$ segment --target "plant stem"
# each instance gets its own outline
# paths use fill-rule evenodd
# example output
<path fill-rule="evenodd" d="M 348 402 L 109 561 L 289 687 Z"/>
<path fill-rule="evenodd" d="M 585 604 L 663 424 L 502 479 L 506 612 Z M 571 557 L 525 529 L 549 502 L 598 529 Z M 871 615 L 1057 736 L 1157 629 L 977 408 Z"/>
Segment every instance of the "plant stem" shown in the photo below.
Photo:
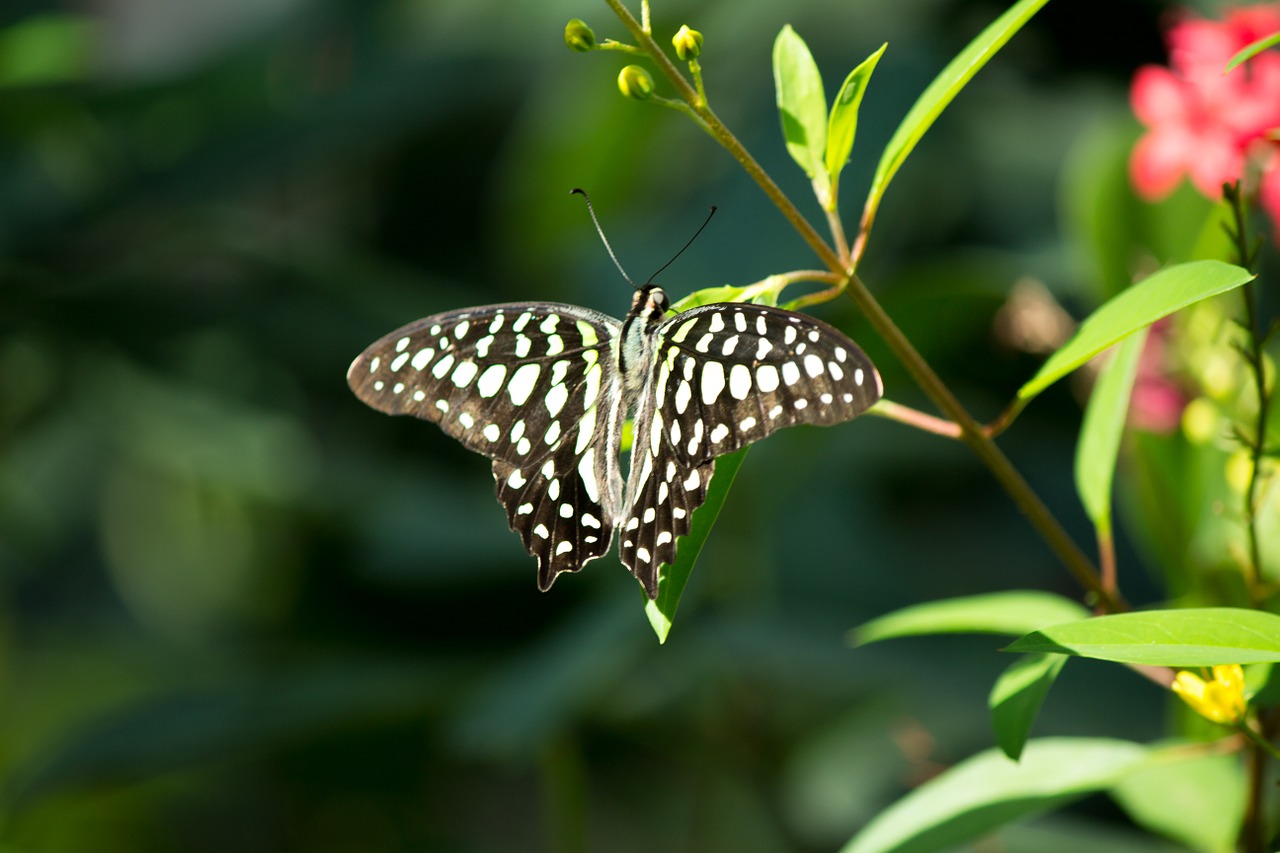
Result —
<path fill-rule="evenodd" d="M 1246 750 L 1247 798 L 1240 831 L 1237 840 L 1238 848 L 1245 853 L 1266 853 L 1266 823 L 1261 806 L 1264 794 L 1267 760 L 1267 754 L 1255 743 L 1250 743 Z"/>
<path fill-rule="evenodd" d="M 698 99 L 698 93 L 619 0 L 605 0 L 636 40 L 707 127 L 708 131 L 741 165 L 830 270 L 848 278 L 847 292 L 924 392 L 960 430 L 960 438 L 975 452 L 1037 531 L 1082 586 L 1096 596 L 1096 606 L 1105 613 L 1127 609 L 1122 599 L 1104 586 L 1095 567 L 1000 450 L 945 385 L 875 299 L 844 258 L 827 243 L 712 110 Z M 863 247 L 855 245 L 855 260 Z M 865 221 L 859 239 L 867 232 Z"/>
<path fill-rule="evenodd" d="M 1263 575 L 1261 549 L 1257 521 L 1258 493 L 1262 463 L 1265 454 L 1266 430 L 1271 399 L 1266 386 L 1265 357 L 1263 352 L 1264 336 L 1258 309 L 1255 281 L 1245 282 L 1241 290 L 1244 304 L 1249 342 L 1248 349 L 1242 349 L 1252 370 L 1258 402 L 1258 413 L 1253 437 L 1249 444 L 1252 465 L 1244 500 L 1244 512 L 1250 557 L 1246 580 L 1254 606 L 1259 606 L 1264 595 L 1261 582 Z M 1235 243 L 1238 263 L 1252 271 L 1253 257 L 1249 247 L 1246 215 L 1239 183 L 1224 189 L 1224 194 L 1229 202 L 1235 222 L 1233 229 L 1228 229 Z"/>

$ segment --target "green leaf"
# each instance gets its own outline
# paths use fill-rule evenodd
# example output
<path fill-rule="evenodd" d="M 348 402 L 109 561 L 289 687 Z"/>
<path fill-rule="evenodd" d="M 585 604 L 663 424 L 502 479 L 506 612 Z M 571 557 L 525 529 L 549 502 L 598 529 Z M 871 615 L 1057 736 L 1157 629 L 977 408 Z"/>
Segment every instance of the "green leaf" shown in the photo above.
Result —
<path fill-rule="evenodd" d="M 1194 667 L 1236 663 L 1243 664 L 1280 661 L 1280 616 L 1255 610 L 1226 607 L 1153 611 L 1102 616 L 1040 629 L 1021 638 L 1005 649 L 1010 652 L 1039 653 L 1053 652 L 1124 663 L 1185 667 Z"/>
<path fill-rule="evenodd" d="M 697 559 L 715 523 L 735 477 L 749 449 L 745 447 L 739 451 L 718 457 L 715 461 L 715 474 L 708 487 L 705 502 L 694 512 L 689 533 L 678 540 L 676 563 L 662 567 L 659 577 L 658 598 L 646 602 L 646 614 L 660 643 L 666 643 L 681 596 Z"/>
<path fill-rule="evenodd" d="M 1087 618 L 1089 611 L 1073 601 L 1053 594 L 1031 591 L 1011 591 L 998 593 L 965 597 L 914 605 L 875 619 L 850 632 L 849 641 L 855 646 L 892 638 L 943 633 L 989 633 L 1019 636 L 1042 627 Z"/>
<path fill-rule="evenodd" d="M 984 835 L 1000 826 L 1054 809 L 1090 793 L 1111 787 L 1145 762 L 1149 751 L 1137 743 L 1106 739 L 1053 738 L 1030 741 L 1017 763 L 995 749 L 987 750 L 955 766 L 911 792 L 881 813 L 843 848 L 843 853 L 894 853 L 950 850 Z"/>
<path fill-rule="evenodd" d="M 1025 402 L 1105 349 L 1136 331 L 1188 305 L 1243 285 L 1254 277 L 1246 269 L 1216 261 L 1196 261 L 1166 268 L 1123 291 L 1108 301 L 1082 322 L 1075 335 L 1046 361 L 1038 373 L 1018 391 L 1018 400 Z"/>
<path fill-rule="evenodd" d="M 825 157 L 825 167 L 830 177 L 831 189 L 831 210 L 835 207 L 838 190 L 839 176 L 850 156 L 855 140 L 859 107 L 872 73 L 887 47 L 885 43 L 852 71 L 845 80 L 832 105 L 827 127 Z"/>
<path fill-rule="evenodd" d="M 1075 484 L 1086 512 L 1101 535 L 1111 536 L 1111 498 L 1114 473 L 1134 381 L 1148 331 L 1143 328 L 1120 343 L 1111 362 L 1102 370 L 1086 408 L 1075 460 Z"/>
<path fill-rule="evenodd" d="M 1206 755 L 1199 751 L 1182 753 L 1189 758 L 1181 761 L 1153 761 L 1151 766 L 1139 769 L 1122 780 L 1110 793 L 1125 812 L 1138 824 L 1196 850 L 1208 853 L 1232 853 L 1246 799 L 1245 782 L 1238 757 L 1231 755 Z M 1173 756 L 1175 748 L 1161 750 L 1164 755 Z"/>
<path fill-rule="evenodd" d="M 933 81 L 908 112 L 885 148 L 873 179 L 866 206 L 869 211 L 876 210 L 888 185 L 904 161 L 940 114 L 968 82 L 1023 25 L 1045 4 L 1048 0 L 1020 0 L 985 29 L 954 58 Z"/>
<path fill-rule="evenodd" d="M 787 148 L 793 158 L 813 181 L 815 189 L 824 205 L 830 196 L 830 182 L 824 163 L 826 146 L 827 108 L 821 75 L 806 44 L 790 25 L 785 25 L 776 37 L 773 53 L 773 65 L 777 104 Z"/>
<path fill-rule="evenodd" d="M 1024 655 L 1007 668 L 996 681 L 988 701 L 998 745 L 1007 756 L 1015 761 L 1019 759 L 1044 699 L 1067 659 L 1063 654 Z"/>
<path fill-rule="evenodd" d="M 1242 49 L 1230 59 L 1223 73 L 1229 73 L 1237 67 L 1263 51 L 1273 46 L 1280 45 L 1280 31 L 1269 36 L 1256 40 Z"/>

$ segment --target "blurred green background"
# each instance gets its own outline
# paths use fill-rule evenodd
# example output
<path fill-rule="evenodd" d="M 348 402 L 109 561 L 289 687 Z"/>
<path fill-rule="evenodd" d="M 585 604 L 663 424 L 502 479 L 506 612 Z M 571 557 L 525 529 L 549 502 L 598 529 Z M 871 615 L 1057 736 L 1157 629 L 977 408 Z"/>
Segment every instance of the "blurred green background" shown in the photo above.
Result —
<path fill-rule="evenodd" d="M 617 96 L 622 54 L 570 54 L 561 41 L 565 21 L 581 16 L 604 38 L 625 34 L 603 3 L 470 0 L 126 0 L 58 6 L 7 0 L 0 16 L 0 851 L 818 851 L 834 849 L 903 790 L 992 742 L 984 706 L 991 679 L 1010 662 L 993 638 L 901 641 L 852 651 L 843 633 L 866 619 L 917 601 L 1012 588 L 1079 591 L 965 447 L 879 420 L 781 433 L 752 451 L 696 570 L 669 642 L 656 644 L 635 582 L 608 558 L 538 594 L 534 569 L 493 498 L 489 466 L 427 424 L 377 415 L 348 393 L 345 367 L 363 347 L 394 327 L 431 312 L 504 300 L 552 298 L 622 315 L 630 299 L 570 187 L 587 187 L 621 260 L 636 278 L 663 264 L 717 204 L 712 225 L 661 279 L 673 295 L 816 265 L 806 247 L 728 156 L 678 114 Z M 1101 182 L 1122 180 L 1124 149 L 1138 133 L 1125 94 L 1134 67 L 1163 60 L 1159 2 L 1051 3 L 961 95 L 901 171 L 882 209 L 861 275 L 975 415 L 991 419 L 1039 363 L 995 334 L 993 317 L 1017 280 L 1036 279 L 1081 314 L 1106 290 L 1071 221 Z M 832 94 L 849 69 L 889 41 L 863 106 L 858 143 L 841 187 L 851 230 L 879 150 L 920 90 L 1004 5 L 970 0 L 656 1 L 653 21 L 662 42 L 684 22 L 705 33 L 703 68 L 713 106 L 808 215 L 822 219 L 781 141 L 769 68 L 773 36 L 788 22 L 811 44 Z M 1155 687 L 1111 667 L 1074 660 L 1047 704 L 1037 733 L 1152 738 L 1160 734 L 1164 699 Z M 1090 538 L 1070 480 L 1079 402 L 1065 382 L 1027 411 L 1001 444 L 1082 545 Z M 1003 833 L 1000 850 L 1166 850 L 1136 834 L 1104 800 L 1090 800 L 1063 814 Z M 928 405 L 844 300 L 814 311 L 852 334 L 879 364 L 892 400 Z M 1138 604 L 1155 595 L 1134 554 L 1122 544 L 1125 592 Z"/>

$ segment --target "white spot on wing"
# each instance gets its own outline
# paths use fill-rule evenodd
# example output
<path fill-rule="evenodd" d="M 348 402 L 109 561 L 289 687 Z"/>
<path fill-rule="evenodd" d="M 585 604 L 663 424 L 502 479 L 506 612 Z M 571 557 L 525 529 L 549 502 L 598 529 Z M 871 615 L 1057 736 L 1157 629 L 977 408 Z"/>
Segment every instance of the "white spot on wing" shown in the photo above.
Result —
<path fill-rule="evenodd" d="M 572 542 L 568 540 L 563 540 L 556 546 L 555 553 L 558 556 L 567 553 L 572 550 L 573 546 Z"/>
<path fill-rule="evenodd" d="M 408 353 L 404 352 L 394 358 L 390 364 L 389 367 L 392 372 L 397 371 L 408 361 L 410 357 Z"/>
<path fill-rule="evenodd" d="M 820 375 L 824 372 L 824 363 L 819 357 L 813 354 L 809 354 L 804 357 L 804 363 L 805 371 L 809 377 L 814 378 Z"/>
<path fill-rule="evenodd" d="M 451 354 L 447 354 L 435 364 L 431 371 L 433 376 L 438 379 L 443 379 L 453 366 L 455 357 Z"/>
<path fill-rule="evenodd" d="M 558 416 L 568 398 L 568 387 L 561 383 L 555 385 L 548 391 L 545 402 L 548 413 L 553 417 Z"/>
<path fill-rule="evenodd" d="M 729 435 L 729 429 L 724 423 L 719 424 L 710 432 L 709 437 L 713 443 L 720 443 Z"/>
<path fill-rule="evenodd" d="M 683 414 L 685 411 L 691 399 L 691 387 L 690 382 L 686 380 L 682 380 L 675 394 L 675 405 L 678 413 Z M 693 363 L 690 358 L 689 363 Z"/>
<path fill-rule="evenodd" d="M 482 431 L 485 438 L 490 442 L 495 442 L 501 437 L 501 431 L 497 424 L 490 423 Z"/>
<path fill-rule="evenodd" d="M 522 365 L 515 371 L 507 385 L 508 392 L 514 405 L 524 405 L 534 389 L 541 371 L 540 365 L 532 363 Z"/>
<path fill-rule="evenodd" d="M 462 361 L 453 372 L 451 379 L 455 386 L 461 388 L 465 387 L 475 378 L 478 373 L 478 368 L 474 361 Z"/>
<path fill-rule="evenodd" d="M 783 380 L 788 387 L 794 385 L 799 381 L 800 375 L 799 367 L 793 362 L 787 362 L 782 365 L 782 376 Z"/>
<path fill-rule="evenodd" d="M 730 370 L 728 380 L 729 389 L 732 397 L 738 400 L 745 400 L 750 392 L 751 388 L 751 378 L 749 368 L 743 364 L 735 364 Z"/>
<path fill-rule="evenodd" d="M 582 488 L 586 488 L 586 497 L 591 498 L 591 503 L 600 503 L 600 489 L 599 484 L 595 482 L 595 447 L 589 447 L 582 455 L 582 459 L 577 462 L 577 474 L 582 481 Z M 587 524 L 585 515 L 582 524 Z"/>
<path fill-rule="evenodd" d="M 701 396 L 704 404 L 710 405 L 717 400 L 725 385 L 725 377 L 722 363 L 711 361 L 703 365 L 701 380 Z"/>

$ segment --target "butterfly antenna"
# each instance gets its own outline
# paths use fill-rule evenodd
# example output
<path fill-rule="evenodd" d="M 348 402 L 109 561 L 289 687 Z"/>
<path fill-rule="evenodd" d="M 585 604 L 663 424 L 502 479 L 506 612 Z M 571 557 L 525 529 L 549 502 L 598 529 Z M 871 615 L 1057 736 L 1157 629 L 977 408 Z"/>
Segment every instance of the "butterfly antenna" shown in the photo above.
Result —
<path fill-rule="evenodd" d="M 707 218 L 695 233 L 683 247 L 667 262 L 650 276 L 648 280 L 650 282 L 671 265 L 697 238 L 709 223 L 717 210 L 717 206 L 711 206 Z"/>
<path fill-rule="evenodd" d="M 571 189 L 571 194 L 578 194 L 583 197 L 598 234 L 615 265 L 623 276 L 634 289 L 638 289 L 617 258 L 599 223 L 589 196 L 586 191 L 580 188 Z"/>

